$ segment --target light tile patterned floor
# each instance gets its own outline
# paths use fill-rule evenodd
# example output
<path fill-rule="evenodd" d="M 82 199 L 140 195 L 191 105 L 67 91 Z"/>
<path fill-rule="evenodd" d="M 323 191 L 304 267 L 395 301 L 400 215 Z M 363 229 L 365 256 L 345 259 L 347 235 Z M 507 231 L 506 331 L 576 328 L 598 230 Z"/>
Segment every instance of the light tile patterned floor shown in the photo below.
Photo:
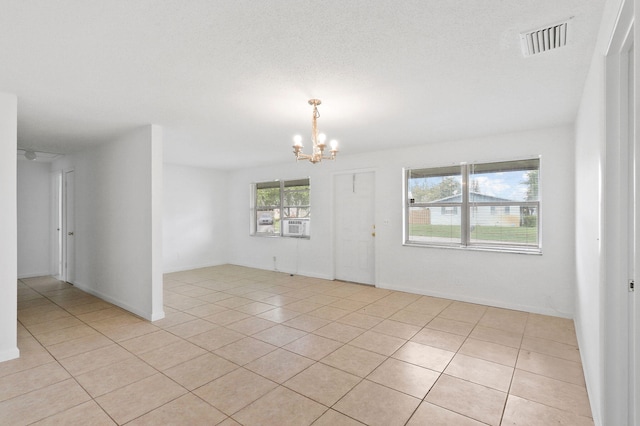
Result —
<path fill-rule="evenodd" d="M 209 425 L 471 425 L 593 425 L 573 323 L 569 320 L 362 286 L 227 265 L 165 275 L 165 319 L 150 323 L 48 276 L 18 281 L 18 329 L 21 358 L 0 364 L 0 425 L 79 425 L 158 425 L 162 424 Z"/>

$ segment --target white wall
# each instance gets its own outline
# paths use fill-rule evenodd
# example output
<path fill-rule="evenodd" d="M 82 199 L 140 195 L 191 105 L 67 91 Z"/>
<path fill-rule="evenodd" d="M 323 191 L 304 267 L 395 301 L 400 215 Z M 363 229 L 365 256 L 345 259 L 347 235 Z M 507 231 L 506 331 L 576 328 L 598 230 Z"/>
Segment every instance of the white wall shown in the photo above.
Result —
<path fill-rule="evenodd" d="M 50 170 L 51 164 L 24 160 L 17 160 L 17 198 L 18 266 L 18 278 L 48 275 L 50 274 L 50 257 L 51 189 L 51 175 Z"/>
<path fill-rule="evenodd" d="M 227 263 L 227 227 L 229 206 L 227 198 L 227 173 L 210 169 L 164 164 L 163 252 L 164 272 L 171 272 Z"/>
<path fill-rule="evenodd" d="M 15 95 L 0 93 L 0 237 L 0 362 L 19 357 L 19 351 L 17 347 L 17 218 L 16 185 L 17 116 L 17 99 Z"/>
<path fill-rule="evenodd" d="M 376 174 L 376 282 L 378 286 L 566 317 L 573 316 L 575 275 L 574 262 L 574 134 L 571 126 L 554 128 L 428 145 L 412 148 L 383 151 L 355 157 L 342 156 L 334 163 L 311 164 L 293 162 L 265 168 L 240 170 L 229 174 L 229 203 L 232 213 L 229 218 L 230 263 L 238 264 L 333 279 L 333 245 L 332 232 L 333 174 L 355 170 L 374 170 Z M 543 255 L 532 255 L 402 246 L 402 167 L 424 167 L 476 161 L 480 162 L 522 158 L 541 154 L 542 229 Z M 301 178 L 310 175 L 313 228 L 311 240 L 262 238 L 249 236 L 249 216 L 248 203 L 250 183 L 275 179 Z M 274 266 L 273 255 L 279 260 Z"/>
<path fill-rule="evenodd" d="M 341 170 L 337 167 L 345 164 L 327 162 L 313 167 L 307 162 L 296 163 L 292 158 L 291 163 L 281 164 L 272 167 L 237 170 L 229 173 L 228 198 L 230 208 L 228 220 L 229 243 L 228 254 L 230 263 L 270 270 L 275 270 L 329 279 L 333 279 L 333 250 L 331 232 L 333 209 L 332 190 L 333 182 L 332 173 Z M 259 237 L 250 237 L 250 205 L 251 183 L 280 179 L 286 180 L 310 177 L 312 213 L 312 239 Z M 277 260 L 273 261 L 274 255 Z"/>
<path fill-rule="evenodd" d="M 146 319 L 155 320 L 163 317 L 162 301 L 162 130 L 156 126 L 147 126 L 136 130 L 112 142 L 93 147 L 66 160 L 65 169 L 71 164 L 75 171 L 75 218 L 76 286 L 124 308 Z"/>
<path fill-rule="evenodd" d="M 602 179 L 604 156 L 604 57 L 597 55 L 594 59 L 587 81 L 576 123 L 576 261 L 576 286 L 575 317 L 576 331 L 581 351 L 584 372 L 589 393 L 594 421 L 601 416 L 602 363 L 601 348 L 603 336 L 602 331 L 603 290 L 602 223 Z"/>

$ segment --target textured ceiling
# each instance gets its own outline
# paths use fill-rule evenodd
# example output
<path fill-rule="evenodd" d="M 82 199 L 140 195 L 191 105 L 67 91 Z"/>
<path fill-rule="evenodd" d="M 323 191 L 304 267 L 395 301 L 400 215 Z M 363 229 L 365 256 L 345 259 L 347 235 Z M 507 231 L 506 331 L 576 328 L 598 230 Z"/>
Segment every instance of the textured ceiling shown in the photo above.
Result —
<path fill-rule="evenodd" d="M 329 137 L 340 140 L 341 156 L 370 150 L 412 145 L 570 123 L 575 119 L 605 0 L 371 0 L 361 1 L 327 0 L 250 0 L 84 0 L 48 1 L 0 0 L 0 91 L 17 94 L 19 103 L 18 144 L 21 148 L 68 154 L 110 139 L 135 127 L 151 123 L 163 126 L 166 162 L 223 168 L 291 161 L 292 136 L 299 132 L 309 141 L 311 108 L 306 101 L 313 96 L 321 99 L 319 126 Z M 524 59 L 518 34 L 571 17 L 567 47 Z"/>

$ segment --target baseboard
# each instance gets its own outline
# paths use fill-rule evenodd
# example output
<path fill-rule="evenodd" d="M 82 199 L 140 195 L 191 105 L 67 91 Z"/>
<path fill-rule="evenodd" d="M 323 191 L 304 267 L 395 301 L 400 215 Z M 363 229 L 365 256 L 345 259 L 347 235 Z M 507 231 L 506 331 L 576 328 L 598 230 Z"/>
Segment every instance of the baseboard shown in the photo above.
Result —
<path fill-rule="evenodd" d="M 183 266 L 176 268 L 171 268 L 164 271 L 163 270 L 163 274 L 168 274 L 176 272 L 182 272 L 196 269 L 200 269 L 210 267 L 219 266 L 227 264 L 227 262 L 221 262 L 223 263 L 218 263 L 210 264 L 212 263 L 196 265 L 188 266 Z"/>
<path fill-rule="evenodd" d="M 265 268 L 249 264 L 237 263 L 227 263 L 230 265 L 245 267 L 266 271 L 276 272 L 281 273 L 308 277 L 329 280 L 335 279 L 331 276 L 323 274 L 319 274 L 309 273 L 302 271 L 298 271 L 283 269 L 273 270 L 275 269 Z"/>
<path fill-rule="evenodd" d="M 0 352 L 0 362 L 8 361 L 10 360 L 19 358 L 20 354 L 19 348 L 15 348 L 9 349 L 1 351 Z"/>
<path fill-rule="evenodd" d="M 458 294 L 454 294 L 427 290 L 418 288 L 392 285 L 384 284 L 377 284 L 376 287 L 391 290 L 400 291 L 429 296 L 483 305 L 538 314 L 546 315 L 570 319 L 574 319 L 572 313 L 561 312 L 549 309 L 543 309 L 533 306 L 498 302 L 493 299 L 488 299 L 476 297 L 462 296 Z"/>
<path fill-rule="evenodd" d="M 83 291 L 128 311 L 140 317 L 149 321 L 153 321 L 154 314 L 130 305 L 120 300 L 103 293 L 95 290 L 92 288 L 81 283 L 76 282 L 74 285 L 77 288 Z M 164 316 L 164 312 L 162 312 L 162 316 Z"/>
<path fill-rule="evenodd" d="M 603 426 L 601 415 L 601 401 L 595 400 L 596 393 L 591 391 L 591 389 L 594 385 L 591 376 L 591 370 L 585 367 L 589 365 L 584 358 L 585 351 L 581 350 L 579 352 L 581 360 L 584 377 L 591 410 L 592 418 L 595 426 Z M 574 325 L 579 348 L 584 348 L 587 346 L 583 344 L 582 327 L 579 323 L 579 321 L 574 320 Z"/>
<path fill-rule="evenodd" d="M 51 276 L 51 272 L 47 271 L 43 272 L 31 273 L 26 273 L 18 274 L 17 278 L 20 279 L 32 278 L 36 277 Z"/>
<path fill-rule="evenodd" d="M 150 321 L 156 321 L 165 318 L 165 313 L 164 311 L 160 311 L 162 312 L 153 313 Z"/>

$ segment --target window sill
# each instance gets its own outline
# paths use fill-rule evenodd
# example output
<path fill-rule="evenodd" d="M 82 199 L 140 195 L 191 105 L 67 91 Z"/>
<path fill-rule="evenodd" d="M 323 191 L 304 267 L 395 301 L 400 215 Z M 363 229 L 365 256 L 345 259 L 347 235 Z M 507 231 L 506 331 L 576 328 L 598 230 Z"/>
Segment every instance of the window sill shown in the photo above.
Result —
<path fill-rule="evenodd" d="M 412 247 L 446 249 L 468 251 L 496 252 L 501 253 L 506 253 L 530 255 L 542 255 L 542 250 L 538 248 L 510 247 L 484 246 L 479 245 L 467 246 L 456 245 L 436 244 L 431 244 L 411 242 L 403 242 L 403 246 Z"/>
<path fill-rule="evenodd" d="M 266 238 L 288 238 L 299 239 L 310 240 L 311 236 L 303 236 L 289 235 L 269 234 L 261 234 L 253 233 L 255 234 L 250 234 L 251 237 Z"/>

